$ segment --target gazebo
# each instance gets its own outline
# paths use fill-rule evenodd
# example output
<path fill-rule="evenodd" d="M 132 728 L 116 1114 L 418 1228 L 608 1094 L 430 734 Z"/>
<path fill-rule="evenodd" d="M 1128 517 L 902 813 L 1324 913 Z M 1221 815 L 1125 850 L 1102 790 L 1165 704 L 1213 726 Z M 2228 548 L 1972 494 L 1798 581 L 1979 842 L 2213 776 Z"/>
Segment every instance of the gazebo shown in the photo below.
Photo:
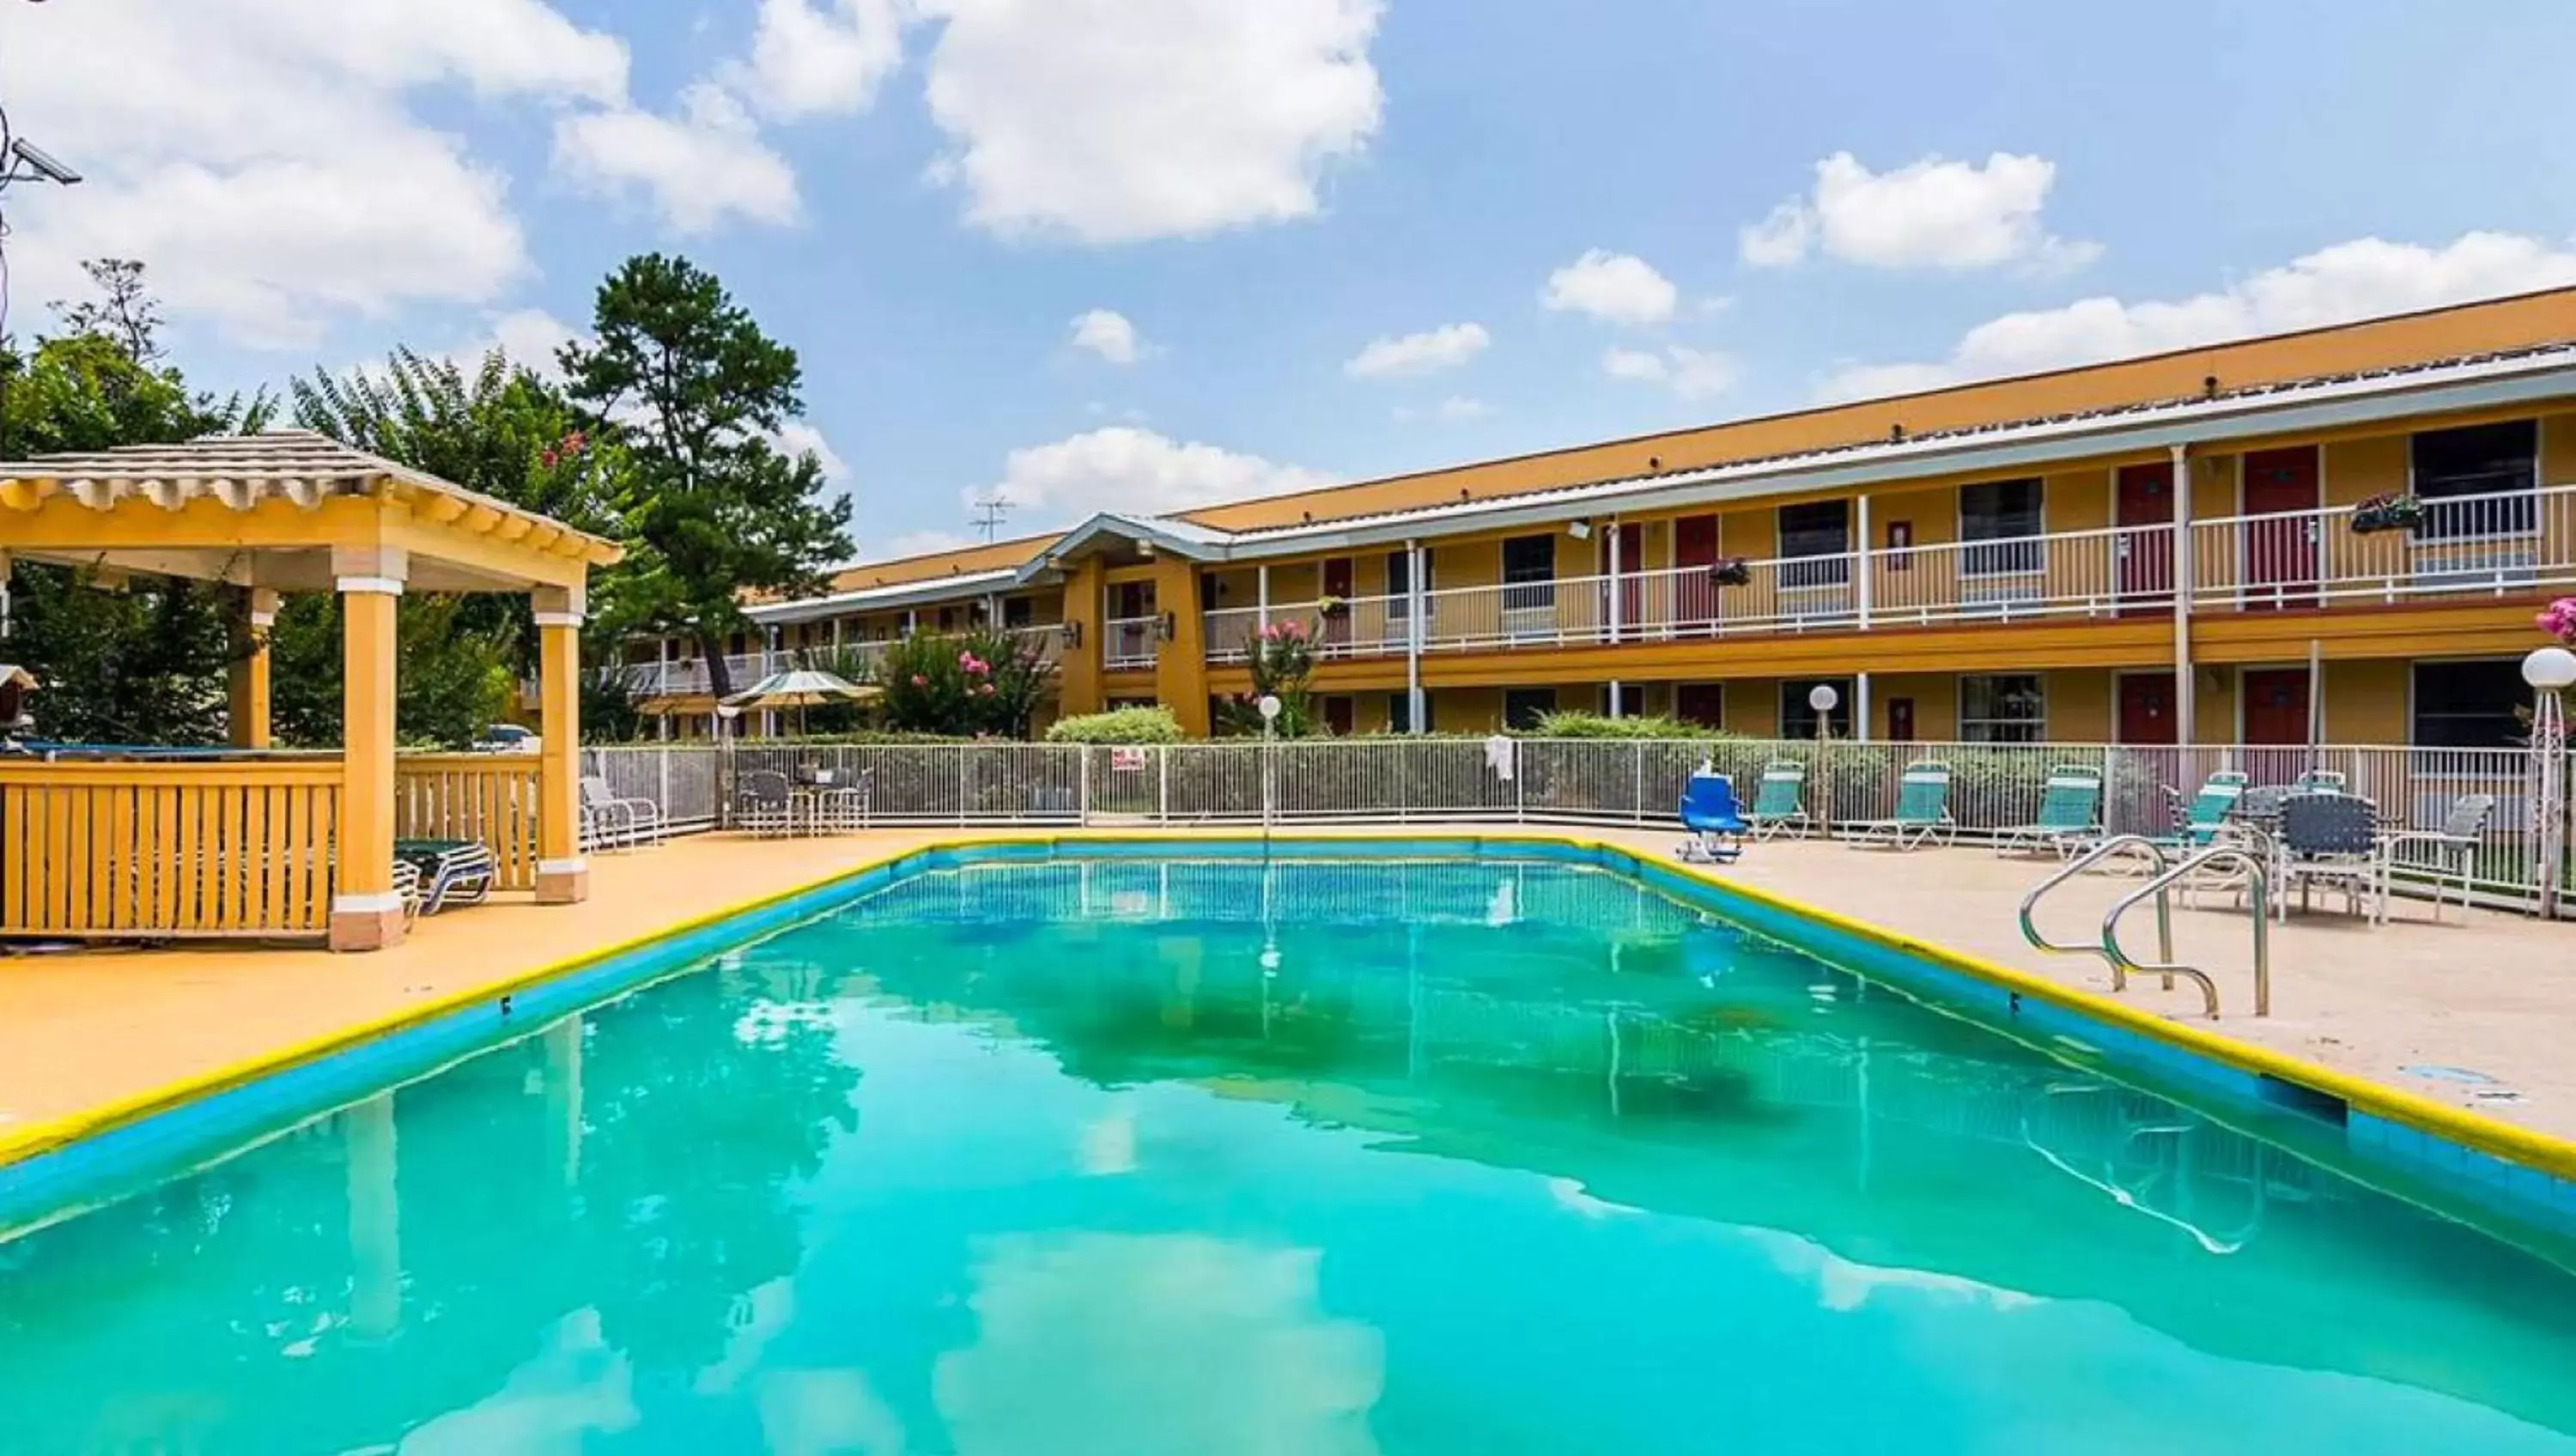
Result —
<path fill-rule="evenodd" d="M 501 862 L 503 887 L 531 889 L 540 903 L 575 903 L 588 893 L 578 825 L 578 640 L 589 568 L 619 560 L 617 544 L 310 432 L 285 431 L 0 463 L 0 586 L 13 559 L 89 569 L 105 584 L 136 573 L 184 577 L 240 587 L 244 646 L 231 667 L 230 754 L 177 758 L 108 754 L 0 761 L 0 934 L 77 938 L 312 937 L 343 951 L 397 944 L 407 928 L 393 863 L 397 833 L 486 839 Z M 404 591 L 528 593 L 540 638 L 540 752 L 535 755 L 396 755 L 396 606 Z M 282 593 L 329 591 L 343 598 L 345 739 L 338 757 L 270 754 L 268 633 Z"/>

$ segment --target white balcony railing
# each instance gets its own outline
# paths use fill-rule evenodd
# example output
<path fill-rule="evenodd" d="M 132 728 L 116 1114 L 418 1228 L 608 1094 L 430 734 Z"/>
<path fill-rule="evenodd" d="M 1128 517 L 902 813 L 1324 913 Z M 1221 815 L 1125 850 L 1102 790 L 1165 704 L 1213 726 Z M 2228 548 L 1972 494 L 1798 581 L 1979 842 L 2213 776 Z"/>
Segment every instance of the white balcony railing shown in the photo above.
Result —
<path fill-rule="evenodd" d="M 1428 591 L 1423 600 L 1422 647 L 1428 652 L 1869 629 L 1945 623 L 2158 615 L 2172 610 L 2178 559 L 2174 527 L 2150 525 L 1753 561 L 1740 584 L 1720 585 L 1705 566 Z M 2363 600 L 2512 594 L 2576 583 L 2576 485 L 2429 501 L 2415 529 L 2356 534 L 2350 506 L 2193 523 L 2189 579 L 2194 609 L 2260 609 Z M 1325 658 L 1402 656 L 1408 649 L 1407 600 L 1399 596 L 1355 599 L 1326 616 L 1316 602 L 1273 604 L 1269 620 L 1304 622 Z M 1243 661 L 1262 618 L 1259 609 L 1231 608 L 1205 614 L 1209 659 Z"/>
<path fill-rule="evenodd" d="M 2362 534 L 2351 529 L 2352 506 L 2194 522 L 2192 529 L 2194 607 L 2264 611 L 2368 600 L 2392 602 L 2430 597 L 2502 596 L 2576 582 L 2576 486 L 2564 486 L 2427 500 L 2417 526 Z"/>
<path fill-rule="evenodd" d="M 1159 617 L 1112 618 L 1103 624 L 1103 660 L 1108 670 L 1126 670 L 1148 668 L 1154 666 L 1159 635 Z"/>

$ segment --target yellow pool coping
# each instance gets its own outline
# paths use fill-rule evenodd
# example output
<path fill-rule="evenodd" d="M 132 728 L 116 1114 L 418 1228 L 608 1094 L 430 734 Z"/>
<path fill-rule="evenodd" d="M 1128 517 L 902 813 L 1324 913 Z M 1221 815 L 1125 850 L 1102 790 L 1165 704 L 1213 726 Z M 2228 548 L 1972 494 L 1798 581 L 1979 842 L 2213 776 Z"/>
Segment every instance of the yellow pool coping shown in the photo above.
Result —
<path fill-rule="evenodd" d="M 1716 874 L 1701 865 L 1653 859 L 1632 847 L 1580 832 L 1499 827 L 1466 831 L 1427 825 L 1399 837 L 1471 845 L 1548 845 L 1661 869 L 2021 995 L 2028 996 L 2221 1063 L 2341 1098 L 2348 1107 L 2569 1181 L 2576 1181 L 2576 1143 L 2425 1098 L 2392 1086 L 2134 1008 L 2130 1005 Z M 780 904 L 919 856 L 1002 845 L 1207 842 L 1384 843 L 1389 832 L 1358 833 L 1325 829 L 1162 832 L 967 829 L 912 843 L 494 981 L 459 989 L 379 1016 L 68 1114 L 0 1132 L 0 1169 L 243 1085 L 545 983 L 629 953 Z"/>

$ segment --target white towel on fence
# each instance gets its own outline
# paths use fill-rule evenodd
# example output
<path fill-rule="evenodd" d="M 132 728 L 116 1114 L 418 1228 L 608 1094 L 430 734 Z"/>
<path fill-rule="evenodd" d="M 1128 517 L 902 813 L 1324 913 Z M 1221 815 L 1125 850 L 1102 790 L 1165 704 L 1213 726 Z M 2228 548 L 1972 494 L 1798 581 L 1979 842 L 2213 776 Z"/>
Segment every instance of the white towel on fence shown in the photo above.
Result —
<path fill-rule="evenodd" d="M 1485 752 L 1488 765 L 1499 781 L 1512 782 L 1515 770 L 1516 742 L 1511 737 L 1497 734 L 1485 741 Z"/>

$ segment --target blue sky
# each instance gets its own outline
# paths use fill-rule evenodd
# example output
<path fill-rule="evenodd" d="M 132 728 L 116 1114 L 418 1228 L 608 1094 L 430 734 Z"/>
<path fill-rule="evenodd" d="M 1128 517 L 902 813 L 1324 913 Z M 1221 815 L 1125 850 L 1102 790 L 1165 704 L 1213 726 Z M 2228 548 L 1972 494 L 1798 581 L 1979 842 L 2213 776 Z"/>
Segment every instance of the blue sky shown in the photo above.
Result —
<path fill-rule="evenodd" d="M 367 360 L 394 342 L 465 351 L 497 338 L 528 352 L 583 325 L 596 278 L 631 251 L 676 248 L 715 269 L 807 365 L 806 442 L 829 449 L 872 555 L 966 537 L 969 496 L 1003 489 L 1013 533 L 1322 479 L 1373 475 L 2576 279 L 2576 148 L 2551 105 L 2576 22 L 2564 5 L 2488 0 L 2473 27 L 2421 3 L 2171 3 L 2147 15 L 2057 3 L 1728 5 L 1649 0 L 456 0 L 436 8 L 389 0 L 90 0 L 0 12 L 0 92 L 17 127 L 92 173 L 78 191 L 12 194 L 13 319 L 23 329 L 84 255 L 142 256 L 168 294 L 179 361 L 204 382 L 240 386 Z"/>

